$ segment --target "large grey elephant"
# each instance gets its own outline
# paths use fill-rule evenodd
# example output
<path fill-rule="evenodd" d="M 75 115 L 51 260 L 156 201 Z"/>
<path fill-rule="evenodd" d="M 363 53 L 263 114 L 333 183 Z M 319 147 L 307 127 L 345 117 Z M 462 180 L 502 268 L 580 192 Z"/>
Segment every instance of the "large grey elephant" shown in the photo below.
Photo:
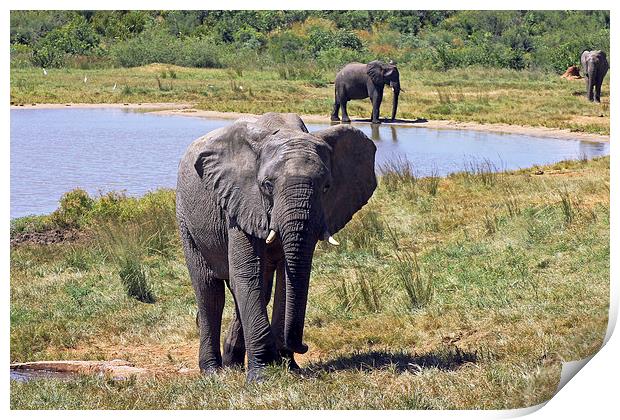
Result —
<path fill-rule="evenodd" d="M 393 99 L 391 119 L 394 120 L 396 116 L 399 95 L 401 90 L 398 68 L 393 64 L 386 64 L 380 61 L 373 61 L 367 64 L 357 63 L 349 63 L 336 75 L 335 84 L 335 99 L 333 111 L 331 117 L 331 121 L 339 121 L 338 113 L 340 108 L 342 111 L 342 122 L 350 122 L 346 107 L 348 101 L 352 99 L 361 99 L 370 98 L 372 103 L 372 111 L 371 120 L 373 124 L 379 123 L 380 107 L 382 101 L 384 86 L 388 83 L 393 89 Z"/>
<path fill-rule="evenodd" d="M 607 60 L 606 55 L 603 51 L 599 50 L 593 51 L 584 51 L 581 56 L 581 63 L 583 75 L 585 77 L 588 100 L 593 101 L 600 102 L 601 88 L 605 76 L 609 69 L 609 64 Z"/>
<path fill-rule="evenodd" d="M 187 265 L 197 300 L 200 335 L 199 366 L 202 372 L 213 372 L 224 364 L 243 363 L 243 351 L 247 350 L 249 381 L 260 378 L 264 367 L 294 353 L 306 353 L 307 347 L 302 340 L 312 259 L 317 240 L 336 241 L 332 238 L 370 198 L 376 187 L 374 168 L 375 146 L 361 131 L 349 126 L 336 126 L 310 134 L 297 115 L 268 113 L 259 118 L 236 122 L 231 125 L 211 132 L 190 145 L 180 163 L 177 184 L 177 217 Z M 236 316 L 225 343 L 224 360 L 220 350 L 221 321 L 224 305 L 225 283 L 233 294 Z M 271 325 L 266 311 L 275 272 L 277 274 Z"/>

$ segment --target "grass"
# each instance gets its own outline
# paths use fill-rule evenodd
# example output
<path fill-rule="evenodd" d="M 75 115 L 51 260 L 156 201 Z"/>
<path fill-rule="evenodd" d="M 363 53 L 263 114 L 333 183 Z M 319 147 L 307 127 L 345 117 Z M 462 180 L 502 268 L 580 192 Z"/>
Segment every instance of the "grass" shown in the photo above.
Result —
<path fill-rule="evenodd" d="M 174 196 L 170 191 L 155 192 L 139 199 L 116 196 L 94 198 L 76 222 L 88 235 L 78 242 L 47 245 L 20 245 L 11 249 L 11 362 L 51 359 L 124 359 L 159 372 L 153 378 L 118 381 L 95 377 L 11 383 L 10 404 L 13 409 L 168 409 L 233 408 L 429 409 L 514 408 L 537 404 L 552 397 L 559 380 L 561 361 L 584 358 L 599 350 L 606 329 L 609 299 L 609 157 L 591 160 L 566 161 L 543 167 L 544 175 L 536 175 L 538 168 L 496 174 L 491 183 L 488 173 L 470 170 L 438 179 L 433 191 L 425 186 L 427 179 L 415 177 L 415 170 L 396 163 L 385 169 L 373 198 L 336 237 L 342 246 L 319 245 L 315 254 L 304 337 L 311 350 L 298 358 L 304 376 L 291 374 L 281 367 L 272 367 L 266 383 L 246 385 L 244 372 L 228 369 L 214 377 L 184 376 L 176 373 L 180 367 L 196 367 L 198 350 L 194 297 L 173 222 Z M 149 305 L 129 296 L 119 276 L 123 266 L 117 257 L 130 249 L 147 276 L 155 301 Z M 230 320 L 234 309 L 228 292 L 224 328 Z M 24 230 L 41 228 L 41 223 L 14 222 Z"/>
<path fill-rule="evenodd" d="M 39 68 L 11 68 L 11 102 L 17 104 L 46 103 L 126 103 L 165 102 L 194 103 L 198 109 L 255 113 L 263 113 L 268 111 L 328 115 L 333 106 L 333 85 L 320 83 L 310 80 L 284 80 L 277 70 L 246 70 L 240 74 L 228 69 L 200 69 L 155 64 L 136 68 L 120 68 L 89 70 L 66 69 L 50 70 L 46 77 Z M 527 71 L 475 68 L 455 69 L 444 72 L 415 70 L 404 65 L 399 67 L 404 91 L 400 96 L 398 118 L 411 119 L 419 118 L 486 123 L 496 123 L 568 129 L 583 132 L 609 134 L 609 75 L 603 85 L 603 103 L 599 105 L 588 102 L 584 95 L 585 87 L 583 80 L 569 81 L 562 79 L 556 74 Z M 369 101 L 352 101 L 349 106 L 351 116 L 368 118 L 371 108 Z M 391 93 L 386 89 L 383 114 L 387 114 L 387 108 L 391 102 Z M 335 75 L 325 73 L 322 78 L 333 81 Z M 89 82 L 82 82 L 86 74 Z"/>

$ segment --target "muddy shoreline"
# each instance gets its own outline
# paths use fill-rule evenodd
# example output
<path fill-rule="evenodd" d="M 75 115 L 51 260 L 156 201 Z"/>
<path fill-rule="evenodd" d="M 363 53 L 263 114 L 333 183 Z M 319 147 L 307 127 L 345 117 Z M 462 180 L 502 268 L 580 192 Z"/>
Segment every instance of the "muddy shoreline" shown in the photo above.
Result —
<path fill-rule="evenodd" d="M 390 123 L 390 125 L 397 125 L 422 128 L 437 129 L 467 130 L 522 135 L 569 140 L 575 140 L 595 142 L 610 142 L 610 136 L 590 133 L 574 132 L 567 129 L 501 124 L 484 124 L 473 122 L 461 122 L 446 120 L 416 120 L 418 121 Z M 160 115 L 169 115 L 201 118 L 236 119 L 242 117 L 253 116 L 257 114 L 203 110 L 194 109 L 192 104 L 186 103 L 142 103 L 90 104 L 73 103 L 69 104 L 33 104 L 11 105 L 11 109 L 55 109 L 68 108 L 85 109 L 108 108 L 141 110 Z M 330 123 L 329 115 L 300 115 L 305 122 L 312 123 Z M 364 120 L 353 120 L 353 123 L 364 123 Z"/>

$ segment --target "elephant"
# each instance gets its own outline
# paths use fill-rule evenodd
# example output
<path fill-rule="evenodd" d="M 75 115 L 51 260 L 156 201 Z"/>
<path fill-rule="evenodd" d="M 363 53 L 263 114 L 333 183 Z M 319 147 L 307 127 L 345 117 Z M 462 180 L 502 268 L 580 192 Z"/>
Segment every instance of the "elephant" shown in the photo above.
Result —
<path fill-rule="evenodd" d="M 609 64 L 607 60 L 606 55 L 603 51 L 599 50 L 593 51 L 584 51 L 581 56 L 581 63 L 583 74 L 586 80 L 586 85 L 588 100 L 591 101 L 600 102 L 601 86 L 609 68 Z"/>
<path fill-rule="evenodd" d="M 187 266 L 197 302 L 200 337 L 198 364 L 202 373 L 209 374 L 224 366 L 243 363 L 243 352 L 247 350 L 247 381 L 261 380 L 267 365 L 280 362 L 295 353 L 304 354 L 309 347 L 302 341 L 312 260 L 316 244 L 321 239 L 337 245 L 333 236 L 368 202 L 377 185 L 374 169 L 376 147 L 366 135 L 354 127 L 341 125 L 310 133 L 297 115 L 268 113 L 256 118 L 247 118 L 213 131 L 191 143 L 179 163 L 176 196 L 176 215 Z M 221 327 L 226 287 L 231 291 L 235 306 L 235 316 L 224 344 L 224 358 L 220 348 Z M 267 310 L 274 274 L 276 278 L 272 319 L 269 323 Z"/>
<path fill-rule="evenodd" d="M 395 120 L 398 103 L 398 99 L 401 89 L 400 85 L 399 72 L 395 64 L 391 63 L 386 64 L 380 61 L 375 60 L 367 64 L 359 63 L 349 63 L 340 70 L 336 76 L 335 81 L 335 100 L 331 120 L 336 121 L 340 120 L 338 116 L 339 108 L 342 110 L 342 122 L 350 122 L 346 107 L 348 101 L 352 99 L 359 99 L 370 98 L 372 103 L 372 110 L 371 121 L 374 125 L 379 123 L 380 106 L 382 101 L 384 85 L 389 84 L 393 89 L 394 94 L 393 99 L 391 120 Z"/>

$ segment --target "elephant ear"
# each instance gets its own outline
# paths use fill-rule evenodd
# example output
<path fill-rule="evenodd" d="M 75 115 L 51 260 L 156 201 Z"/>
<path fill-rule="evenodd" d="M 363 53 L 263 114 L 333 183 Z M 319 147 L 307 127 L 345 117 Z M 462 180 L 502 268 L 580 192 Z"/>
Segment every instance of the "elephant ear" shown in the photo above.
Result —
<path fill-rule="evenodd" d="M 258 150 L 263 139 L 274 132 L 247 121 L 237 121 L 233 125 L 217 131 L 214 136 L 210 138 L 205 147 L 198 156 L 194 166 L 206 189 L 214 194 L 218 203 L 227 215 L 231 224 L 239 226 L 246 233 L 262 238 L 266 238 L 268 229 L 268 217 L 263 197 L 258 185 L 257 176 L 259 167 L 258 160 Z"/>
<path fill-rule="evenodd" d="M 384 77 L 384 65 L 381 61 L 375 60 L 367 64 L 367 71 L 366 69 L 368 75 L 371 79 L 374 84 L 379 85 L 383 85 L 385 80 Z"/>
<path fill-rule="evenodd" d="M 362 131 L 348 125 L 339 125 L 311 134 L 322 139 L 332 147 L 331 165 L 332 180 L 330 189 L 326 192 L 323 202 L 324 210 L 329 232 L 333 234 L 340 230 L 351 220 L 352 216 L 366 204 L 372 195 L 377 185 L 374 168 L 375 160 L 376 146 Z"/>

